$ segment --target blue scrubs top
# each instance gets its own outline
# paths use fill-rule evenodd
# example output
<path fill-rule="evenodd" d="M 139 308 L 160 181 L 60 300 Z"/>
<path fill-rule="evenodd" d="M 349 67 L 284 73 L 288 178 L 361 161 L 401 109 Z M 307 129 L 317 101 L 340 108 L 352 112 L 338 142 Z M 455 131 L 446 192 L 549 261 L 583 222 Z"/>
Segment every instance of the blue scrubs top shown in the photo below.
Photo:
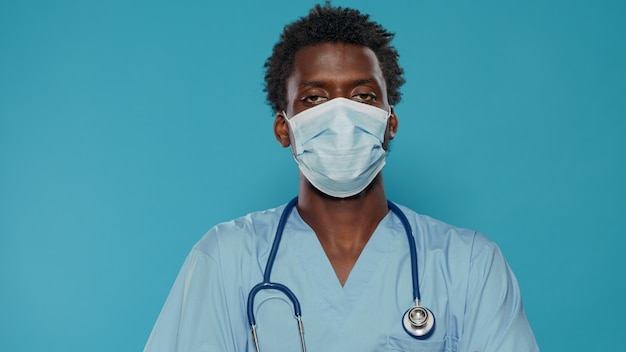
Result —
<path fill-rule="evenodd" d="M 421 303 L 435 314 L 435 330 L 427 339 L 419 340 L 408 335 L 401 326 L 404 312 L 414 305 L 409 249 L 405 231 L 399 219 L 391 211 L 379 224 L 342 287 L 315 234 L 294 209 L 286 225 L 270 280 L 288 286 L 298 298 L 301 304 L 307 350 L 311 352 L 356 351 L 539 351 L 523 309 L 519 287 L 513 274 L 496 244 L 479 233 L 451 226 L 400 206 L 412 225 L 417 247 Z M 262 281 L 263 273 L 283 206 L 257 213 L 215 226 L 196 244 L 184 263 L 151 334 L 144 351 L 255 351 L 246 314 L 247 295 L 253 286 Z M 256 297 L 254 308 L 261 352 L 300 351 L 300 339 L 291 303 L 281 292 L 263 289 Z"/>

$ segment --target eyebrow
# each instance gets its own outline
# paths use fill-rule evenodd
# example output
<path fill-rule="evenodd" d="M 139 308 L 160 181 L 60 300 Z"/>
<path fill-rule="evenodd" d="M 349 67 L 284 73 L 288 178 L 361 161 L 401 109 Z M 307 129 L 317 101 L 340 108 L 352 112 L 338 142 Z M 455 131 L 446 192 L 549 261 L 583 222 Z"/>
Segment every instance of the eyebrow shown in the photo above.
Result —
<path fill-rule="evenodd" d="M 310 81 L 302 80 L 299 85 L 302 86 L 313 87 L 318 88 L 322 88 L 326 86 L 327 85 L 323 82 L 319 81 Z M 352 81 L 352 85 L 357 86 L 370 83 L 376 81 L 372 78 L 364 78 L 362 79 L 358 79 L 354 81 Z"/>
<path fill-rule="evenodd" d="M 364 78 L 366 79 L 361 79 L 354 81 L 353 80 L 353 84 L 356 86 L 371 83 L 375 81 L 373 78 Z"/>
<path fill-rule="evenodd" d="M 314 87 L 318 88 L 322 88 L 326 85 L 323 82 L 319 81 L 303 81 L 305 80 L 301 81 L 299 85 L 301 86 Z"/>

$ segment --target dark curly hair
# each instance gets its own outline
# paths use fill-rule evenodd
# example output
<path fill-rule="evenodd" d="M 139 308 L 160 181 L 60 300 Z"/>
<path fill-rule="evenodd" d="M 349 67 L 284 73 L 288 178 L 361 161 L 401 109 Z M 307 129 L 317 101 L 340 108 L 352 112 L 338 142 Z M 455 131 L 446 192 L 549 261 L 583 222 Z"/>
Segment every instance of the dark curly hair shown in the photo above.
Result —
<path fill-rule="evenodd" d="M 399 54 L 395 48 L 390 44 L 394 34 L 386 30 L 379 24 L 369 20 L 369 15 L 361 13 L 354 9 L 338 7 L 333 7 L 327 2 L 324 6 L 318 5 L 312 8 L 307 16 L 285 26 L 279 40 L 273 48 L 272 55 L 265 61 L 265 86 L 264 90 L 267 94 L 267 100 L 274 112 L 284 109 L 287 103 L 286 81 L 291 74 L 293 69 L 295 53 L 301 48 L 326 43 L 337 43 L 361 45 L 370 48 L 375 54 L 379 62 L 387 88 L 388 102 L 392 105 L 397 104 L 401 98 L 400 86 L 406 81 L 402 78 L 403 70 L 398 63 Z"/>

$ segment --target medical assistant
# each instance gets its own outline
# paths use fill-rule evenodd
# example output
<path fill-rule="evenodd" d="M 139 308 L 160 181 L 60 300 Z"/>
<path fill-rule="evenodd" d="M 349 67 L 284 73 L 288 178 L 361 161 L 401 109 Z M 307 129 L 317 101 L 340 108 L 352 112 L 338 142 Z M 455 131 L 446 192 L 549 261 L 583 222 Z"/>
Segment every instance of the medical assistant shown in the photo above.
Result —
<path fill-rule="evenodd" d="M 405 231 L 397 216 L 389 212 L 376 229 L 342 287 L 315 234 L 294 209 L 287 223 L 272 272 L 272 281 L 287 285 L 300 300 L 307 347 L 309 352 L 358 351 L 539 351 L 523 309 L 518 284 L 497 245 L 482 235 L 473 231 L 453 227 L 400 206 L 413 228 L 417 250 L 421 304 L 429 308 L 436 317 L 435 331 L 426 339 L 420 340 L 407 335 L 402 326 L 402 315 L 413 304 L 410 259 Z M 263 272 L 283 207 L 254 213 L 214 227 L 194 247 L 184 263 L 147 343 L 144 351 L 254 351 L 246 313 L 246 303 L 250 289 L 262 280 Z M 281 292 L 263 289 L 255 299 L 255 313 L 261 351 L 300 351 L 300 339 L 291 303 Z"/>

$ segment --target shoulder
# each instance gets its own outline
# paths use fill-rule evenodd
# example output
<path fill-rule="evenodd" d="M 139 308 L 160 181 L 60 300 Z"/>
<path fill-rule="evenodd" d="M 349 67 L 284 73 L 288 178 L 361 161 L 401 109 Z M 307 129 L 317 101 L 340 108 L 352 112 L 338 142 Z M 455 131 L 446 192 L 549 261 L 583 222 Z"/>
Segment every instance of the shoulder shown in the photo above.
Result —
<path fill-rule="evenodd" d="M 454 262 L 458 262 L 461 264 L 471 264 L 478 256 L 486 256 L 501 255 L 500 251 L 496 243 L 478 231 L 452 225 L 442 221 L 423 214 L 420 214 L 402 205 L 398 205 L 404 213 L 412 226 L 418 249 L 422 249 L 426 254 L 442 256 Z"/>
<path fill-rule="evenodd" d="M 214 259 L 236 253 L 240 253 L 260 247 L 264 248 L 273 238 L 275 230 L 285 205 L 281 206 L 261 211 L 253 212 L 241 217 L 226 222 L 220 223 L 211 228 L 195 245 L 193 249 L 206 255 Z"/>
<path fill-rule="evenodd" d="M 471 246 L 475 244 L 481 246 L 489 244 L 493 242 L 478 231 L 456 226 L 423 214 L 418 213 L 407 207 L 402 205 L 398 205 L 414 228 L 413 229 L 416 238 L 423 238 L 430 241 L 452 241 L 462 243 Z"/>

